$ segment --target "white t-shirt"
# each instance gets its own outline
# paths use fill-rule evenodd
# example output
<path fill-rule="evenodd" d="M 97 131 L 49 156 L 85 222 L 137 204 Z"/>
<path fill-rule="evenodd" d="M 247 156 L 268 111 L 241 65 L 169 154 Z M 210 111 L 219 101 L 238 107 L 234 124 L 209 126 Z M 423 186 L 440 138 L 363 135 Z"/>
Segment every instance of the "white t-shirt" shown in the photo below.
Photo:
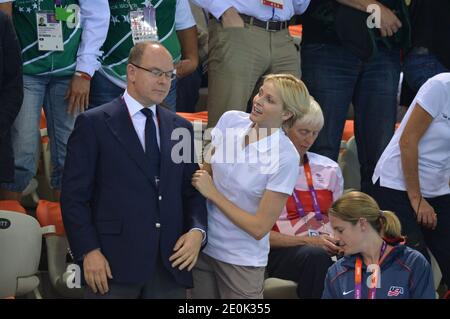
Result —
<path fill-rule="evenodd" d="M 372 180 L 375 184 L 379 178 L 381 186 L 398 190 L 406 191 L 401 161 L 401 157 L 399 145 L 399 141 L 408 120 L 416 104 L 419 104 L 433 119 L 433 120 L 419 142 L 418 149 L 419 155 L 418 157 L 419 177 L 421 192 L 424 197 L 432 198 L 450 193 L 449 180 L 450 182 L 450 73 L 442 73 L 428 80 L 420 89 L 394 136 L 380 158 L 376 166 Z"/>
<path fill-rule="evenodd" d="M 215 128 L 211 131 L 212 143 L 216 151 L 211 160 L 214 183 L 219 192 L 236 205 L 251 214 L 256 214 L 261 199 L 266 190 L 288 194 L 292 193 L 298 174 L 299 154 L 289 139 L 280 128 L 271 135 L 243 148 L 244 137 L 252 125 L 247 113 L 236 111 L 230 111 L 223 114 Z M 217 260 L 236 265 L 261 267 L 266 266 L 269 252 L 269 238 L 268 234 L 258 241 L 228 219 L 212 202 L 207 201 L 208 215 L 208 243 L 203 252 Z"/>

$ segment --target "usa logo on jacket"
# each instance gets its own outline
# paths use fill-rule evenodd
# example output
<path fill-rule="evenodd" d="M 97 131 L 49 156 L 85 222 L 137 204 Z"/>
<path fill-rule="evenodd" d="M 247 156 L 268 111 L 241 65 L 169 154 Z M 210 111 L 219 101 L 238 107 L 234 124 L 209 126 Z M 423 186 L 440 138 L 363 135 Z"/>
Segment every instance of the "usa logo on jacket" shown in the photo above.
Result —
<path fill-rule="evenodd" d="M 388 297 L 396 297 L 400 294 L 403 294 L 403 287 L 393 286 L 391 286 L 388 292 Z"/>

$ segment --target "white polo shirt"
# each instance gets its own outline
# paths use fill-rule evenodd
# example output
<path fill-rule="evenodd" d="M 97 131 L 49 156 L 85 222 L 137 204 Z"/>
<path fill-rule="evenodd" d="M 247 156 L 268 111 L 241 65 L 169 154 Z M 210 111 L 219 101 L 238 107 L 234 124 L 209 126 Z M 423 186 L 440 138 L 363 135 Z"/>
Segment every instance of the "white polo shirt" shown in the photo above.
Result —
<path fill-rule="evenodd" d="M 410 116 L 417 102 L 431 116 L 433 120 L 419 142 L 418 149 L 419 154 L 418 158 L 419 178 L 421 192 L 424 197 L 432 198 L 450 193 L 449 180 L 450 182 L 450 73 L 442 73 L 428 80 L 420 89 L 414 100 L 408 110 L 398 129 L 377 163 L 372 180 L 375 184 L 379 178 L 381 186 L 398 190 L 406 191 L 401 161 L 401 157 L 399 145 L 399 141 Z"/>
<path fill-rule="evenodd" d="M 214 183 L 219 192 L 236 205 L 251 214 L 256 214 L 261 199 L 266 190 L 288 194 L 292 193 L 298 174 L 299 154 L 287 136 L 279 129 L 271 135 L 243 148 L 244 137 L 253 124 L 249 118 L 249 114 L 237 111 L 230 111 L 223 114 L 218 123 L 211 133 L 212 141 L 215 151 L 211 161 Z M 236 265 L 261 267 L 266 266 L 269 252 L 269 235 L 258 241 L 228 219 L 212 202 L 207 201 L 208 215 L 208 243 L 203 252 L 217 260 Z"/>

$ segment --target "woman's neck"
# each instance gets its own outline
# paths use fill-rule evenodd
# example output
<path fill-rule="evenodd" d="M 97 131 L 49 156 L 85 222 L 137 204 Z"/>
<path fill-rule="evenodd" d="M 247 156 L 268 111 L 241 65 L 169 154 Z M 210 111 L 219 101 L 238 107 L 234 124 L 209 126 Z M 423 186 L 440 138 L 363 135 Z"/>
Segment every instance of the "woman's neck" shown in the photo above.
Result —
<path fill-rule="evenodd" d="M 250 137 L 256 136 L 254 138 L 250 138 L 250 140 L 251 142 L 260 140 L 273 134 L 279 130 L 280 128 L 265 127 L 261 127 L 256 123 L 252 125 L 252 127 L 250 129 Z"/>
<path fill-rule="evenodd" d="M 366 242 L 366 246 L 361 253 L 363 260 L 366 265 L 374 264 L 378 264 L 380 260 L 380 254 L 381 248 L 383 244 L 383 239 L 377 234 L 373 234 L 369 239 L 364 242 Z"/>
<path fill-rule="evenodd" d="M 304 163 L 304 157 L 306 153 L 299 152 L 300 158 L 300 165 L 301 167 Z"/>

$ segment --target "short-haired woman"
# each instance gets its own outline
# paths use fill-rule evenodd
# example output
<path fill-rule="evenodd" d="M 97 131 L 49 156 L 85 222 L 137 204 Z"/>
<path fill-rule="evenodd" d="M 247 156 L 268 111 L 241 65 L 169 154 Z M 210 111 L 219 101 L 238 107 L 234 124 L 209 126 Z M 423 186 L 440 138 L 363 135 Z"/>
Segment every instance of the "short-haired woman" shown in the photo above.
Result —
<path fill-rule="evenodd" d="M 341 171 L 337 163 L 329 158 L 315 153 L 309 152 L 324 124 L 324 119 L 321 108 L 317 102 L 311 99 L 311 104 L 308 112 L 301 118 L 297 120 L 287 133 L 300 155 L 299 172 L 295 187 L 270 235 L 270 241 L 271 249 L 267 268 L 269 277 L 279 278 L 293 281 L 297 283 L 297 295 L 300 299 L 311 298 L 320 298 L 323 291 L 323 282 L 328 269 L 332 263 L 331 256 L 338 254 L 340 250 L 336 243 L 328 224 L 327 213 L 333 202 L 341 196 L 343 191 L 343 179 Z"/>
<path fill-rule="evenodd" d="M 204 169 L 196 172 L 192 180 L 193 184 L 208 200 L 208 243 L 200 256 L 197 264 L 193 271 L 194 287 L 191 295 L 195 298 L 262 298 L 265 267 L 267 263 L 269 248 L 269 232 L 279 215 L 294 187 L 298 172 L 299 154 L 283 130 L 288 128 L 307 111 L 310 101 L 309 93 L 303 83 L 292 75 L 279 74 L 267 76 L 258 94 L 254 98 L 251 114 L 235 111 L 225 112 L 212 132 L 212 150 L 211 165 L 205 165 Z"/>

